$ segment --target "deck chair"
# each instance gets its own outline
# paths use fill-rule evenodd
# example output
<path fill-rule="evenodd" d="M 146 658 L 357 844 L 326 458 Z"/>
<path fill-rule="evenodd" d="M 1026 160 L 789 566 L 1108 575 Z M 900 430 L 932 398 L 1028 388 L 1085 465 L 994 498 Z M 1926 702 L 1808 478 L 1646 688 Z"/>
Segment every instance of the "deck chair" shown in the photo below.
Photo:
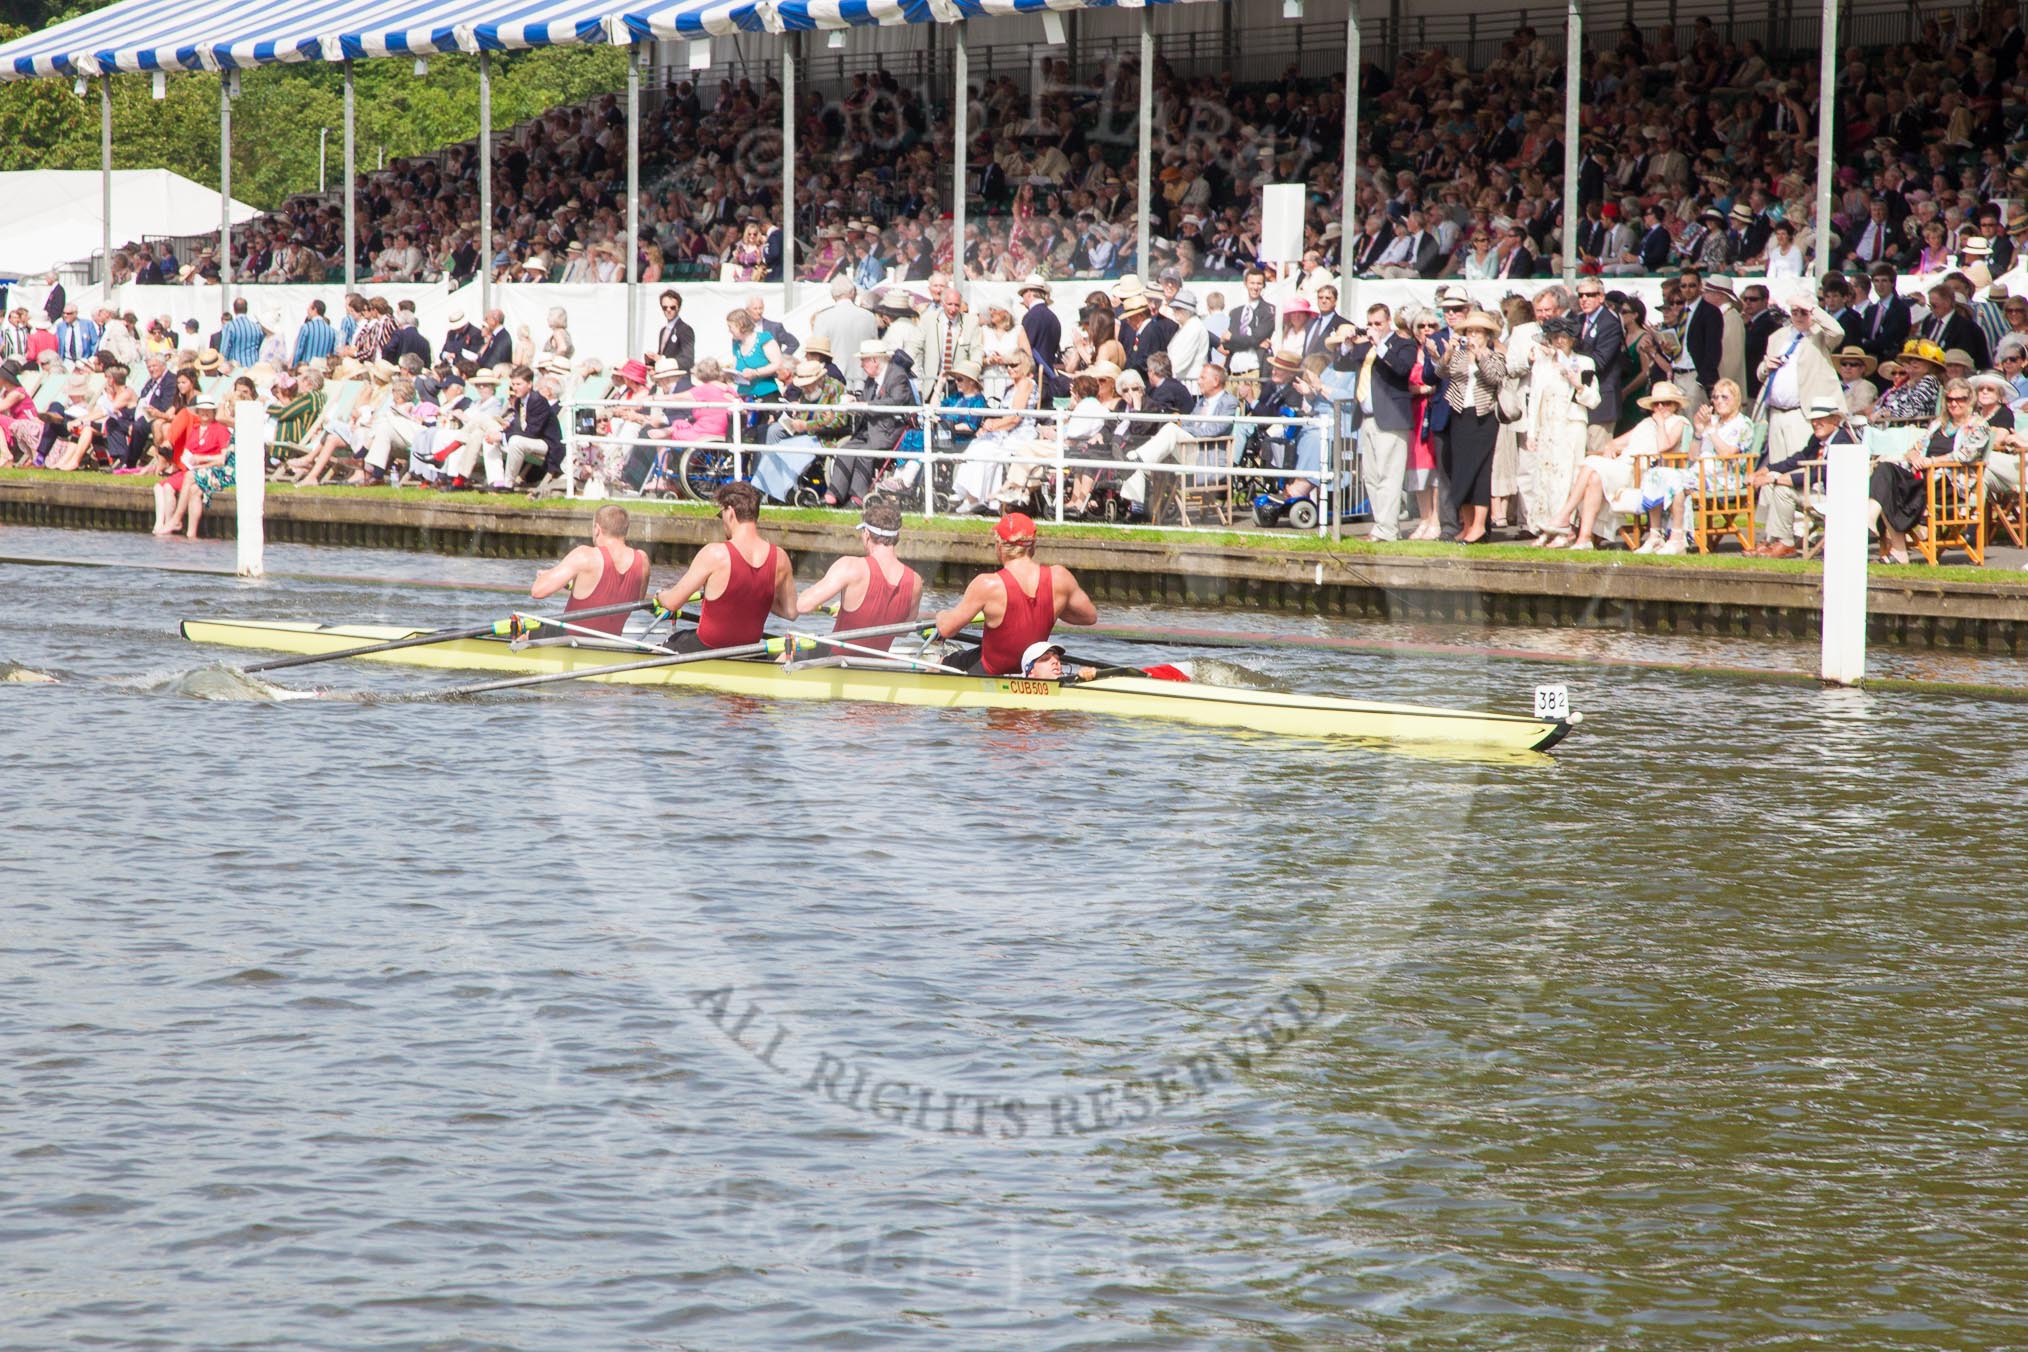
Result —
<path fill-rule="evenodd" d="M 1150 471 L 1155 482 L 1150 497 L 1150 521 L 1160 523 L 1166 507 L 1173 506 L 1178 523 L 1187 527 L 1198 523 L 1191 516 L 1214 519 L 1222 525 L 1231 526 L 1233 517 L 1233 477 L 1229 472 L 1189 473 L 1191 469 L 1226 471 L 1233 465 L 1233 437 L 1186 439 L 1178 443 L 1176 464 L 1182 472 L 1162 472 L 1161 467 Z"/>
<path fill-rule="evenodd" d="M 1986 535 L 1985 478 L 1987 465 L 1982 461 L 1965 467 L 1929 470 L 1925 476 L 1927 503 L 1926 521 L 1919 525 L 1911 541 L 1933 567 L 1944 552 L 1954 548 L 1963 550 L 1974 565 L 1983 567 Z"/>
<path fill-rule="evenodd" d="M 1758 456 L 1749 450 L 1729 455 L 1702 456 L 1695 461 L 1697 484 L 1689 515 L 1689 530 L 1700 555 L 1711 555 L 1716 544 L 1728 536 L 1739 539 L 1742 549 L 1749 552 L 1755 548 L 1757 493 L 1750 485 L 1750 477 Z"/>
<path fill-rule="evenodd" d="M 2002 482 L 1989 474 L 1986 483 L 1987 540 L 1995 539 L 1997 534 L 2004 534 L 2016 548 L 2028 547 L 2028 477 L 2022 477 L 2022 471 L 2028 471 L 2028 451 L 1993 453 L 2012 462 L 2017 468 L 2016 482 L 2022 486 L 2011 490 Z"/>

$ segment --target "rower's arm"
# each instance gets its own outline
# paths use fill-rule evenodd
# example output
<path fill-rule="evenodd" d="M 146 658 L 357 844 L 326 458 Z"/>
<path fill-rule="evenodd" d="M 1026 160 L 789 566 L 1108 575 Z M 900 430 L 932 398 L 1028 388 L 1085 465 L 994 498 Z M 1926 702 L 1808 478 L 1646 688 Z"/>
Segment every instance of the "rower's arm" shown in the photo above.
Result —
<path fill-rule="evenodd" d="M 531 599 L 543 599 L 572 586 L 583 569 L 586 561 L 584 556 L 590 547 L 580 546 L 575 548 L 558 563 L 539 573 L 530 588 Z"/>
<path fill-rule="evenodd" d="M 994 578 L 989 574 L 983 574 L 975 577 L 955 606 L 937 613 L 934 622 L 939 638 L 949 638 L 962 630 L 985 610 L 985 604 Z"/>
<path fill-rule="evenodd" d="M 771 613 L 781 618 L 791 620 L 798 618 L 797 597 L 792 564 L 786 552 L 777 550 L 776 555 L 776 588 Z"/>
<path fill-rule="evenodd" d="M 799 616 L 811 614 L 833 598 L 840 597 L 850 584 L 851 559 L 841 558 L 835 561 L 822 579 L 797 597 L 794 612 Z"/>
<path fill-rule="evenodd" d="M 656 600 L 666 611 L 677 611 L 692 595 L 702 592 L 712 573 L 714 561 L 713 551 L 723 547 L 713 544 L 701 549 L 684 575 L 673 585 L 656 594 Z"/>
<path fill-rule="evenodd" d="M 1094 604 L 1070 571 L 1058 565 L 1053 570 L 1060 578 L 1064 593 L 1057 617 L 1063 622 L 1083 626 L 1095 625 L 1098 621 L 1098 615 Z"/>

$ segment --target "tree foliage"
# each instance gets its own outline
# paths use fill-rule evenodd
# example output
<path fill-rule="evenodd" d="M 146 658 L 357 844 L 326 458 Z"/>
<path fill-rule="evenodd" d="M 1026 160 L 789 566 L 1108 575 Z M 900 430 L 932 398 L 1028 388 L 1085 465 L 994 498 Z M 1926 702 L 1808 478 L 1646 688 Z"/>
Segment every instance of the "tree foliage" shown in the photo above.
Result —
<path fill-rule="evenodd" d="M 243 71 L 241 95 L 233 102 L 232 196 L 257 207 L 272 208 L 291 194 L 317 189 L 320 129 L 328 129 L 328 183 L 335 189 L 342 172 L 342 70 L 325 62 Z M 383 148 L 387 158 L 423 153 L 477 136 L 479 63 L 474 56 L 431 56 L 427 75 L 417 77 L 406 59 L 355 63 L 356 161 L 362 175 L 376 166 Z M 157 102 L 147 75 L 113 76 L 113 159 L 115 168 L 166 168 L 213 188 L 219 187 L 220 77 L 190 72 L 168 76 L 166 98 Z M 80 99 L 66 80 L 31 80 L 0 84 L 0 169 L 97 169 L 100 164 L 100 98 L 97 80 Z M 625 77 L 625 49 L 599 46 L 494 54 L 491 104 L 496 134 L 548 109 L 621 88 Z M 30 4 L 27 9 L 50 11 L 53 22 L 98 5 Z M 0 24 L 0 42 L 27 31 Z"/>

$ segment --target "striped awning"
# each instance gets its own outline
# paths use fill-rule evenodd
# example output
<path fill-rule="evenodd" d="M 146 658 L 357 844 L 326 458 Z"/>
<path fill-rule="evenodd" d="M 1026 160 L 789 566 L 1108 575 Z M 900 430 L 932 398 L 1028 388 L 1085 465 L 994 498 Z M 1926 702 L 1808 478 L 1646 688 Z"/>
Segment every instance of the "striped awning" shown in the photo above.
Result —
<path fill-rule="evenodd" d="M 252 6 L 244 0 L 129 0 L 0 45 L 0 80 L 134 72 L 242 69 L 268 64 L 506 50 L 630 40 L 643 37 L 702 37 L 765 29 L 762 0 L 678 0 L 633 14 L 615 13 L 617 0 L 486 0 L 463 6 L 436 0 L 279 0 Z"/>
<path fill-rule="evenodd" d="M 778 30 L 786 31 L 931 23 L 952 23 L 962 20 L 1050 12 L 1061 13 L 1091 9 L 1140 8 L 1155 4 L 1188 3 L 1194 0 L 777 0 L 774 7 Z"/>
<path fill-rule="evenodd" d="M 1136 6 L 1129 0 L 662 0 L 624 8 L 625 0 L 429 0 L 272 0 L 250 6 L 246 0 L 128 0 L 0 45 L 0 80 L 137 72 L 241 69 L 270 64 L 522 49 L 548 46 L 723 36 L 740 33 L 933 23 L 1049 11 Z M 1143 0 L 1147 3 L 1182 3 L 1186 0 Z"/>

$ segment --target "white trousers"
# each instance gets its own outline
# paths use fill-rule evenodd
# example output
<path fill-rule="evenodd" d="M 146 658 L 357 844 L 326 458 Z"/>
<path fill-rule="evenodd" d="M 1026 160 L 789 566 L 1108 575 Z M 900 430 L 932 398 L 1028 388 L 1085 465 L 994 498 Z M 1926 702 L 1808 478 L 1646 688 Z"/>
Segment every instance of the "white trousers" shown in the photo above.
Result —
<path fill-rule="evenodd" d="M 540 439 L 523 436 L 506 437 L 497 445 L 489 444 L 484 447 L 483 454 L 489 483 L 495 486 L 512 487 L 519 482 L 526 464 L 531 460 L 545 461 L 548 453 L 547 445 Z"/>
<path fill-rule="evenodd" d="M 384 471 L 388 468 L 395 450 L 409 450 L 421 428 L 418 422 L 398 416 L 391 416 L 377 421 L 370 434 L 365 459 L 366 464 L 377 470 Z"/>
<path fill-rule="evenodd" d="M 1164 424 L 1145 443 L 1126 452 L 1126 458 L 1144 464 L 1159 464 L 1174 460 L 1180 447 L 1195 440 L 1182 431 L 1179 424 Z M 1123 482 L 1120 491 L 1123 499 L 1138 506 L 1146 506 L 1149 477 L 1146 471 L 1136 471 Z"/>
<path fill-rule="evenodd" d="M 1408 455 L 1407 432 L 1383 429 L 1369 421 L 1360 430 L 1363 479 L 1374 521 L 1371 538 L 1376 541 L 1399 540 L 1399 525 Z"/>

